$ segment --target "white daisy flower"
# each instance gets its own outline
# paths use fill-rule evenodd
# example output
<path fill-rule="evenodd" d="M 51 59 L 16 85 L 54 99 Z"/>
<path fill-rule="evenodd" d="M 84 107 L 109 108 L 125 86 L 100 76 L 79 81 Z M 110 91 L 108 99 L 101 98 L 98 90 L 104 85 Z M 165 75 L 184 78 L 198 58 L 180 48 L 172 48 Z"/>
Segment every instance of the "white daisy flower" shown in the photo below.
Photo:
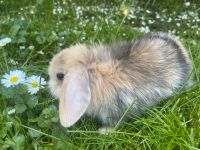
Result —
<path fill-rule="evenodd" d="M 11 115 L 15 113 L 16 111 L 14 107 L 13 109 L 12 109 L 8 111 L 8 115 Z"/>
<path fill-rule="evenodd" d="M 2 47 L 11 42 L 11 38 L 4 38 L 0 40 L 0 47 Z"/>
<path fill-rule="evenodd" d="M 150 32 L 150 30 L 148 26 L 143 27 L 143 26 L 139 28 L 140 31 L 146 33 Z"/>
<path fill-rule="evenodd" d="M 186 2 L 183 4 L 187 7 L 190 6 L 190 2 Z"/>
<path fill-rule="evenodd" d="M 19 49 L 23 50 L 24 48 L 25 50 L 25 46 L 20 46 Z"/>
<path fill-rule="evenodd" d="M 46 85 L 46 81 L 42 77 L 33 75 L 33 76 L 27 78 L 26 83 L 28 87 L 28 92 L 31 94 L 35 94 L 40 90 L 38 89 L 44 88 L 44 85 Z"/>
<path fill-rule="evenodd" d="M 13 70 L 15 71 L 10 71 L 10 72 L 5 74 L 4 76 L 3 74 L 3 79 L 1 79 L 1 83 L 6 87 L 8 88 L 9 87 L 17 85 L 21 83 L 24 83 L 25 79 L 25 73 L 23 71 L 17 70 Z"/>
<path fill-rule="evenodd" d="M 28 48 L 28 49 L 33 50 L 34 48 L 33 44 L 32 46 L 31 44 Z"/>

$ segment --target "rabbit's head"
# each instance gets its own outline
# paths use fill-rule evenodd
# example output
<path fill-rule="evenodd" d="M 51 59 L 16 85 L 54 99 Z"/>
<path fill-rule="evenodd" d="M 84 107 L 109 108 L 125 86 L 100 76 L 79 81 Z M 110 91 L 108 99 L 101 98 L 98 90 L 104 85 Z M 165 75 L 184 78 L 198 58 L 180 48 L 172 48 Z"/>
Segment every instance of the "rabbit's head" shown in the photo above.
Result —
<path fill-rule="evenodd" d="M 51 90 L 51 92 L 55 97 L 59 99 L 59 115 L 61 124 L 65 127 L 69 127 L 72 125 L 83 115 L 87 108 L 90 103 L 91 97 L 91 93 L 89 83 L 89 77 L 87 69 L 87 63 L 89 63 L 90 57 L 89 49 L 86 46 L 82 45 L 77 45 L 66 49 L 55 55 L 50 63 L 49 68 L 49 73 L 50 77 L 49 86 Z"/>

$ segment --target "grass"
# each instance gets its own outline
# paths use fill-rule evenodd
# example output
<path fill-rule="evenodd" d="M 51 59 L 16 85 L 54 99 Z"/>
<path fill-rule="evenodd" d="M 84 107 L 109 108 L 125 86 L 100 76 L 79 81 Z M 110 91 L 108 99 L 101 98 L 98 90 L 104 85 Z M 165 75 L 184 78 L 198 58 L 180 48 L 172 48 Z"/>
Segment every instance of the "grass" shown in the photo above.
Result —
<path fill-rule="evenodd" d="M 200 149 L 200 86 L 199 82 L 200 70 L 200 31 L 199 26 L 200 20 L 199 16 L 200 10 L 200 5 L 198 1 L 193 0 L 189 2 L 180 0 L 173 1 L 149 0 L 145 2 L 137 0 L 133 1 L 127 0 L 122 1 L 118 0 L 107 1 L 89 0 L 72 1 L 36 0 L 25 1 L 0 0 L 0 39 L 6 37 L 10 37 L 13 41 L 0 49 L 0 78 L 6 73 L 12 70 L 19 69 L 25 72 L 29 75 L 35 74 L 43 77 L 48 80 L 47 68 L 49 62 L 53 55 L 62 49 L 76 43 L 85 43 L 89 45 L 96 43 L 109 43 L 115 41 L 133 39 L 149 31 L 165 31 L 177 35 L 186 46 L 191 55 L 194 65 L 194 74 L 196 82 L 194 86 L 188 91 L 183 91 L 170 98 L 166 103 L 148 111 L 146 116 L 141 118 L 133 119 L 128 122 L 120 122 L 118 129 L 109 135 L 101 135 L 97 133 L 98 125 L 95 120 L 88 118 L 82 118 L 80 122 L 69 129 L 62 128 L 58 122 L 57 105 L 57 101 L 52 98 L 47 87 L 41 90 L 35 95 L 27 95 L 22 87 L 18 89 L 7 89 L 1 85 L 0 92 L 0 149 L 15 149 L 19 150 L 24 149 L 46 150 L 57 149 L 134 149 L 141 150 L 145 149 L 152 150 L 156 149 L 177 150 L 181 149 L 195 150 Z M 8 115 L 8 111 L 13 108 L 16 108 L 16 113 Z M 22 90 L 22 94 L 17 93 Z"/>

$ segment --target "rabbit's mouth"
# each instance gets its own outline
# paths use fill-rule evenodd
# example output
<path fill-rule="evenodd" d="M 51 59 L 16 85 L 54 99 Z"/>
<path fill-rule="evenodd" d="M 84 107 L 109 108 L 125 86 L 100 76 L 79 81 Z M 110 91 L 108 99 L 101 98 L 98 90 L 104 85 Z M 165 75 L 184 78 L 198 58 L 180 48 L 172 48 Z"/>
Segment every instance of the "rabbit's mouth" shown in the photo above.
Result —
<path fill-rule="evenodd" d="M 59 97 L 59 88 L 60 90 L 59 85 L 56 85 L 59 83 L 52 81 L 54 80 L 50 80 L 48 83 L 48 86 L 51 92 L 52 96 L 56 99 L 60 98 Z M 57 87 L 57 88 L 56 89 L 56 87 Z"/>

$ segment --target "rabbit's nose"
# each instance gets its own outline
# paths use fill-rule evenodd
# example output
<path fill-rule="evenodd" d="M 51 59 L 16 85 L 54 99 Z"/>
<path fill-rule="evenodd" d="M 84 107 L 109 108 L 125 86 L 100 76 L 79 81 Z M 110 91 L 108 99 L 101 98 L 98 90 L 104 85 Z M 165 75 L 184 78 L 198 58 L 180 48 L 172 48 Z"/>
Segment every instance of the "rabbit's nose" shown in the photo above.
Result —
<path fill-rule="evenodd" d="M 57 75 L 56 75 L 58 79 L 59 80 L 63 80 L 64 76 L 64 74 L 62 73 L 57 73 Z"/>

